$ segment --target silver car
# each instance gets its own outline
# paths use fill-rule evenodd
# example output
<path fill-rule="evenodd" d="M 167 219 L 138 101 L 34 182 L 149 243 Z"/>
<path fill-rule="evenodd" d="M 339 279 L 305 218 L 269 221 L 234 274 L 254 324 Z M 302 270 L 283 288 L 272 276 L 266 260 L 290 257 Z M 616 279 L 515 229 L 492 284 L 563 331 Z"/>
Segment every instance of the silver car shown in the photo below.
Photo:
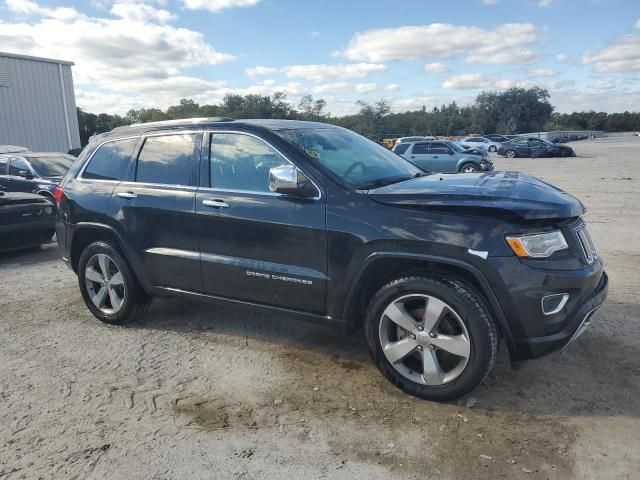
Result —
<path fill-rule="evenodd" d="M 495 142 L 489 139 L 482 137 L 468 137 L 459 141 L 460 144 L 467 147 L 482 148 L 490 152 L 496 152 L 500 146 L 500 142 Z"/>
<path fill-rule="evenodd" d="M 392 150 L 396 153 L 407 159 L 425 171 L 433 173 L 470 173 L 482 171 L 489 171 L 493 170 L 493 164 L 487 154 L 475 154 L 467 152 L 459 145 L 453 142 L 445 140 L 410 142 L 396 144 Z"/>

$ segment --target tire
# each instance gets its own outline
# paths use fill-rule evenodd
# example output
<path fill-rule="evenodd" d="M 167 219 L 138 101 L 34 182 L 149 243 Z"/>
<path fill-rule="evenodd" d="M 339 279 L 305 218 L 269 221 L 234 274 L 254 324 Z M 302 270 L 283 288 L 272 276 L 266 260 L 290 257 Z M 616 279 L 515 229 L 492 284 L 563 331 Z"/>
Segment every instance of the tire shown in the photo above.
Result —
<path fill-rule="evenodd" d="M 115 244 L 109 241 L 98 241 L 88 245 L 81 254 L 78 265 L 78 282 L 83 299 L 87 307 L 96 318 L 105 323 L 119 325 L 133 320 L 144 314 L 150 303 L 151 299 L 142 288 L 132 271 L 128 263 Z M 106 277 L 103 273 L 104 269 L 108 270 Z M 97 305 L 92 298 L 97 299 Z"/>
<path fill-rule="evenodd" d="M 513 150 L 507 150 L 504 155 L 507 158 L 515 158 L 517 155 L 515 151 Z"/>
<path fill-rule="evenodd" d="M 389 381 L 408 394 L 427 400 L 444 401 L 455 399 L 471 391 L 484 380 L 495 362 L 498 344 L 498 337 L 495 323 L 484 301 L 471 287 L 456 279 L 419 274 L 399 278 L 382 287 L 374 296 L 368 307 L 365 323 L 365 332 L 370 353 L 379 370 Z M 439 305 L 445 305 L 438 321 L 429 325 L 425 320 L 421 331 L 414 330 L 413 336 L 397 324 L 387 313 L 404 311 L 400 316 L 404 325 L 407 318 L 420 325 L 416 318 L 422 318 L 423 311 L 430 312 L 422 303 L 423 296 L 434 304 L 433 311 L 437 312 Z M 447 352 L 439 345 L 461 345 L 455 342 L 446 344 L 441 343 L 447 340 L 467 338 L 465 358 Z M 398 342 L 404 342 L 408 350 L 416 343 L 415 349 L 397 361 L 389 358 L 396 355 Z M 439 359 L 433 363 L 440 365 L 440 373 L 436 368 L 437 375 L 424 373 L 429 369 L 424 368 L 428 358 Z M 393 309 L 400 304 L 402 309 Z M 409 328 L 414 328 L 414 324 L 409 323 Z"/>
<path fill-rule="evenodd" d="M 490 152 L 497 152 L 497 147 L 495 146 L 490 146 L 488 150 Z"/>
<path fill-rule="evenodd" d="M 470 162 L 463 164 L 460 169 L 460 173 L 474 173 L 479 171 L 479 170 L 478 166 Z"/>

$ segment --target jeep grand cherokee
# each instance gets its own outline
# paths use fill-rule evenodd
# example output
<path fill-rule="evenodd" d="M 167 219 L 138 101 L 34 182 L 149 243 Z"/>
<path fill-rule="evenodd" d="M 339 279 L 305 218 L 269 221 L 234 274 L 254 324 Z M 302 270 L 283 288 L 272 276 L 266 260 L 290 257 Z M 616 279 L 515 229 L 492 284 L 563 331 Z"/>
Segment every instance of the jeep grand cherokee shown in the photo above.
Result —
<path fill-rule="evenodd" d="M 607 293 L 607 277 L 581 216 L 586 210 L 576 198 L 538 179 L 517 172 L 489 172 L 465 175 L 428 175 L 409 162 L 349 130 L 318 123 L 277 120 L 196 119 L 121 127 L 92 139 L 54 193 L 58 206 L 57 237 L 64 259 L 77 274 L 82 297 L 92 314 L 106 323 L 121 324 L 143 313 L 153 296 L 177 295 L 196 299 L 237 303 L 295 313 L 322 323 L 363 328 L 373 360 L 388 379 L 407 393 L 431 400 L 450 400 L 471 390 L 491 371 L 500 338 L 515 361 L 537 357 L 562 348 L 582 332 Z"/>

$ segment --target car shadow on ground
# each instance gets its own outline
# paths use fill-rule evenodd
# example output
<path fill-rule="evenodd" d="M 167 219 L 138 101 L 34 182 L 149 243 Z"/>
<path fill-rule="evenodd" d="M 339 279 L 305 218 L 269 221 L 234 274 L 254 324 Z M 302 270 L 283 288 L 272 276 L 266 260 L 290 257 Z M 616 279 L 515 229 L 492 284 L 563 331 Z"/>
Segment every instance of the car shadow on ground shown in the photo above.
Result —
<path fill-rule="evenodd" d="M 52 240 L 52 242 L 39 246 L 32 247 L 24 249 L 0 253 L 0 266 L 14 265 L 30 265 L 60 259 L 59 249 L 56 242 Z"/>
<path fill-rule="evenodd" d="M 522 365 L 520 369 L 512 369 L 505 346 L 501 347 L 496 365 L 485 381 L 468 395 L 454 403 L 465 405 L 471 397 L 477 408 L 496 412 L 559 416 L 625 416 L 640 417 L 640 359 L 631 346 L 622 344 L 612 337 L 588 331 L 564 352 L 558 352 Z M 339 326 L 312 324 L 294 316 L 288 317 L 279 312 L 266 312 L 246 307 L 206 304 L 179 299 L 157 299 L 145 317 L 127 327 L 171 331 L 188 334 L 202 333 L 234 337 L 250 346 L 254 342 L 278 345 L 283 356 L 294 355 L 307 351 L 326 355 L 328 359 L 337 359 L 359 366 L 351 375 L 379 375 L 370 358 L 362 329 L 348 335 Z M 599 322 L 607 322 L 607 315 L 600 314 Z M 376 395 L 389 395 L 388 390 L 380 390 Z"/>

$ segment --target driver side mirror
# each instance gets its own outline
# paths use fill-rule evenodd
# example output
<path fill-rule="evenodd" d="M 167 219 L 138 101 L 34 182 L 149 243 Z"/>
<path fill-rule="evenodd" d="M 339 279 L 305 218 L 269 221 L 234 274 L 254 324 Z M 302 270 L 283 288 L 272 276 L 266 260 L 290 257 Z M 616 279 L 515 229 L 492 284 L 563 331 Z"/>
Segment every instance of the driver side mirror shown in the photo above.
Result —
<path fill-rule="evenodd" d="M 29 180 L 34 178 L 32 177 L 34 177 L 31 171 L 27 170 L 19 170 L 17 175 L 21 177 Z"/>
<path fill-rule="evenodd" d="M 292 165 L 283 165 L 269 169 L 269 191 L 299 198 L 310 198 L 315 197 L 317 193 L 316 189 L 309 180 L 299 169 Z"/>

